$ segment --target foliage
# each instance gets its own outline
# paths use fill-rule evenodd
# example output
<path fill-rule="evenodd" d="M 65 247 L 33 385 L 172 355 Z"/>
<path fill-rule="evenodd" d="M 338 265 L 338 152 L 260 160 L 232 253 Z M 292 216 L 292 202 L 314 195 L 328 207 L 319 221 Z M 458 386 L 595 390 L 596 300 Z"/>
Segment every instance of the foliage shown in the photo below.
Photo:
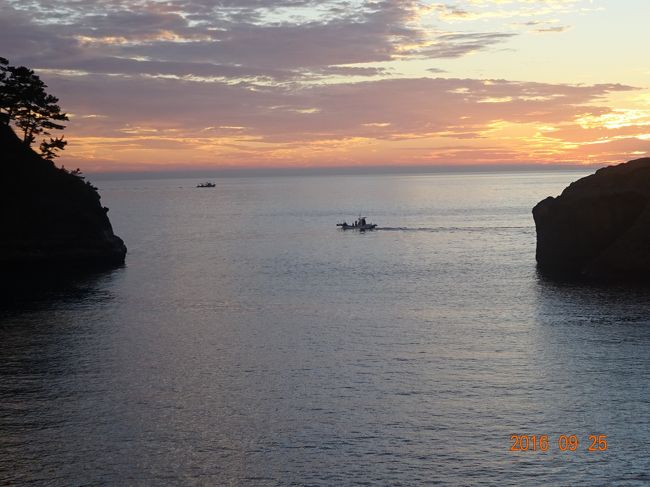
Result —
<path fill-rule="evenodd" d="M 66 114 L 61 111 L 57 98 L 49 94 L 44 90 L 48 87 L 33 71 L 23 66 L 15 67 L 10 65 L 7 59 L 0 57 L 0 123 L 8 125 L 12 122 L 18 130 L 22 132 L 22 139 L 24 144 L 29 146 L 35 141 L 37 136 L 45 136 L 50 135 L 50 130 L 61 130 L 65 128 L 60 122 L 69 120 Z M 62 137 L 53 139 L 40 145 L 41 152 L 44 158 L 51 160 L 56 156 L 56 151 L 63 149 L 67 143 Z"/>
<path fill-rule="evenodd" d="M 85 184 L 93 190 L 97 191 L 98 189 L 97 187 L 92 184 L 88 181 L 85 180 L 85 177 L 82 172 L 80 168 L 75 169 L 73 170 L 69 170 L 65 168 L 66 167 L 62 165 L 60 169 L 62 171 L 73 176 L 74 176 L 80 180 L 85 182 Z"/>
<path fill-rule="evenodd" d="M 52 161 L 55 157 L 59 157 L 56 151 L 64 149 L 68 142 L 64 140 L 63 136 L 55 138 L 50 138 L 49 142 L 44 140 L 40 145 L 40 150 L 43 158 Z"/>

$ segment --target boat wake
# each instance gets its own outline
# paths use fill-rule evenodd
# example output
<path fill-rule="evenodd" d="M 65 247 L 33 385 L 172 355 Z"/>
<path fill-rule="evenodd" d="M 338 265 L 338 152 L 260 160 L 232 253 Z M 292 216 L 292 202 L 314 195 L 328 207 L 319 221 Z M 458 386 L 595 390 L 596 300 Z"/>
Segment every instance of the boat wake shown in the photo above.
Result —
<path fill-rule="evenodd" d="M 504 231 L 510 231 L 515 230 L 520 231 L 531 230 L 533 227 L 521 226 L 492 226 L 488 227 L 478 226 L 472 227 L 376 227 L 375 230 L 390 231 L 415 232 L 430 232 L 434 233 L 443 232 L 469 232 Z"/>

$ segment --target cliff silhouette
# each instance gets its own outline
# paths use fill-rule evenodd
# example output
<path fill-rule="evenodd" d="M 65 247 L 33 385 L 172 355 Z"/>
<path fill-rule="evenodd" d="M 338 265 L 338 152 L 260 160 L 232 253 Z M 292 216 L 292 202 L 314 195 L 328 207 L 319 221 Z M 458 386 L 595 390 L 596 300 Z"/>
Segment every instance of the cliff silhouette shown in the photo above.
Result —
<path fill-rule="evenodd" d="M 550 197 L 538 203 L 532 210 L 537 230 L 537 246 L 536 257 L 540 270 L 547 273 L 603 280 L 635 280 L 650 281 L 650 158 L 644 158 L 600 169 L 594 174 L 573 182 L 556 198 Z"/>
<path fill-rule="evenodd" d="M 0 156 L 2 177 L 0 177 L 0 268 L 14 268 L 62 266 L 80 269 L 92 267 L 108 267 L 123 264 L 126 253 L 124 242 L 114 234 L 106 209 L 100 203 L 100 197 L 95 188 L 80 177 L 56 166 L 50 161 L 44 160 L 30 148 L 21 142 L 9 126 L 0 123 Z"/>

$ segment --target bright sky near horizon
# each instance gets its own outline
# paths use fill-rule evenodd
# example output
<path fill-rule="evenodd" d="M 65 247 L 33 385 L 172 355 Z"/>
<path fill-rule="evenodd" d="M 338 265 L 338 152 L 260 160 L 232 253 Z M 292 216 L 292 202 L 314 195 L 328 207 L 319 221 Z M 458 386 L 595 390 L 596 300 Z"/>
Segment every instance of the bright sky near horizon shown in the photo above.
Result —
<path fill-rule="evenodd" d="M 0 56 L 36 70 L 72 118 L 65 133 L 70 143 L 59 162 L 91 171 L 113 171 L 243 167 L 303 167 L 326 166 L 554 163 L 610 163 L 650 155 L 650 64 L 645 52 L 650 42 L 650 3 L 646 0 L 471 0 L 440 1 L 390 0 L 163 0 L 0 0 Z"/>

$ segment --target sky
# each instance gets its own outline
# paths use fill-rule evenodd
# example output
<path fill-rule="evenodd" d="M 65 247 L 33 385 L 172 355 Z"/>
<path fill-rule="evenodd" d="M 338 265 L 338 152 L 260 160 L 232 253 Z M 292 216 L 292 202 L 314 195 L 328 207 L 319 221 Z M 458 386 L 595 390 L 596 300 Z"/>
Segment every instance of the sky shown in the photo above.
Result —
<path fill-rule="evenodd" d="M 0 0 L 0 54 L 14 65 L 26 65 L 38 73 L 71 118 L 65 131 L 69 144 L 59 162 L 89 171 L 144 171 L 272 167 L 409 166 L 499 164 L 593 164 L 616 163 L 650 155 L 650 64 L 646 51 L 650 41 L 650 3 L 646 0 L 469 0 L 440 1 L 390 0 L 101 0 Z"/>

